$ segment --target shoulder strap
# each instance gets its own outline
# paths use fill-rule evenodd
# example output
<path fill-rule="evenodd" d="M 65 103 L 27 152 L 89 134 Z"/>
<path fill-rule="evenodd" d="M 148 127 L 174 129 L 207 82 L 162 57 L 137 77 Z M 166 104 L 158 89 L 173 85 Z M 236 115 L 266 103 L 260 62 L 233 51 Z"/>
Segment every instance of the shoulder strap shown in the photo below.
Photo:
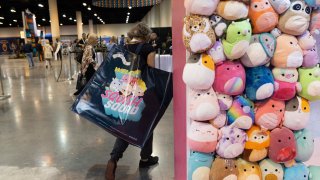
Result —
<path fill-rule="evenodd" d="M 140 53 L 142 48 L 144 44 L 143 43 L 139 43 L 135 52 L 135 54 L 139 55 L 139 53 Z"/>

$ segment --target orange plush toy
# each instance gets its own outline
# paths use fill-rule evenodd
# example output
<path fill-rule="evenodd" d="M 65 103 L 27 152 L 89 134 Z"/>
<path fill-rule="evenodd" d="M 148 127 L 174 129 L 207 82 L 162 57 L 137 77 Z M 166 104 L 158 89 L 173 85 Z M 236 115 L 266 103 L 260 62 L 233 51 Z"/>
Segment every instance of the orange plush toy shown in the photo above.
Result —
<path fill-rule="evenodd" d="M 253 33 L 259 33 L 268 32 L 275 28 L 277 26 L 279 17 L 278 15 L 272 7 L 268 0 L 251 0 L 249 11 L 249 17 L 252 23 L 253 31 Z"/>

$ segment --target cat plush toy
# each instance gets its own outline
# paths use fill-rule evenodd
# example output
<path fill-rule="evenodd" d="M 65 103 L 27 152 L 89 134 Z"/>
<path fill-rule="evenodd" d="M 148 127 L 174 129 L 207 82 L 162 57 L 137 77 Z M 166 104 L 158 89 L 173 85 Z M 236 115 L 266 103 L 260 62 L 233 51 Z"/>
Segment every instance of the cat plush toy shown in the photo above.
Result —
<path fill-rule="evenodd" d="M 193 152 L 190 153 L 190 156 L 188 162 L 188 180 L 205 180 L 209 179 L 210 170 L 212 163 L 214 159 L 214 155 L 213 153 L 211 154 L 201 153 L 193 151 Z"/>
<path fill-rule="evenodd" d="M 274 56 L 271 61 L 271 64 L 276 67 L 283 68 L 297 68 L 301 66 L 303 62 L 303 54 L 302 50 L 298 44 L 298 41 L 296 37 L 289 35 L 285 34 L 281 34 L 277 39 L 277 44 Z"/>
<path fill-rule="evenodd" d="M 188 143 L 191 150 L 204 153 L 211 153 L 215 151 L 216 149 L 219 134 L 218 133 L 218 129 L 214 127 L 209 123 L 205 123 L 201 122 L 193 121 L 190 126 L 187 138 L 188 139 Z"/>
<path fill-rule="evenodd" d="M 309 102 L 305 99 L 298 96 L 296 96 L 296 97 L 286 102 L 285 112 L 284 117 L 283 125 L 292 130 L 300 130 L 306 127 L 309 121 L 310 117 L 310 107 Z"/>
<path fill-rule="evenodd" d="M 249 99 L 253 101 L 257 101 L 266 99 L 272 96 L 274 92 L 274 79 L 271 72 L 269 68 L 265 66 L 257 66 L 259 67 L 247 68 L 246 69 L 246 84 L 245 93 L 248 98 Z"/>
<path fill-rule="evenodd" d="M 236 1 L 232 1 L 228 0 L 230 1 L 220 1 L 217 7 L 217 14 L 227 20 L 229 20 L 231 21 L 246 18 L 248 15 L 249 10 L 247 6 L 242 2 Z"/>
<path fill-rule="evenodd" d="M 238 174 L 239 174 L 236 163 L 236 160 L 232 159 L 224 159 L 220 157 L 217 157 L 213 162 L 210 173 L 210 180 L 237 180 Z"/>
<path fill-rule="evenodd" d="M 319 62 L 319 59 L 316 47 L 315 48 L 316 42 L 316 41 L 309 31 L 305 31 L 307 32 L 298 37 L 298 41 L 299 45 L 303 51 L 303 61 L 302 66 L 308 68 L 312 68 L 316 66 Z"/>
<path fill-rule="evenodd" d="M 268 32 L 275 28 L 277 26 L 279 17 L 278 15 L 272 7 L 269 1 L 270 0 L 251 0 L 249 11 L 249 17 L 251 21 L 253 30 L 253 33 L 257 34 L 258 33 Z"/>
<path fill-rule="evenodd" d="M 308 168 L 310 172 L 309 176 L 309 180 L 320 180 L 320 166 L 309 166 Z"/>
<path fill-rule="evenodd" d="M 264 159 L 259 163 L 262 174 L 262 180 L 283 180 L 284 172 L 283 168 L 281 164 L 276 163 L 269 159 Z"/>
<path fill-rule="evenodd" d="M 242 96 L 239 96 L 235 97 L 231 107 L 228 111 L 227 114 L 228 125 L 229 125 L 242 129 L 250 129 L 254 122 L 254 105 L 251 101 L 247 99 Z"/>
<path fill-rule="evenodd" d="M 220 157 L 225 158 L 233 158 L 237 157 L 241 154 L 243 153 L 244 149 L 245 143 L 247 140 L 247 136 L 245 132 L 235 127 L 227 126 L 220 128 L 220 138 L 216 148 L 216 152 Z"/>
<path fill-rule="evenodd" d="M 226 125 L 227 118 L 226 113 L 227 110 L 231 107 L 233 100 L 232 96 L 227 95 L 223 94 L 217 93 L 218 102 L 220 107 L 220 113 L 215 119 L 210 121 L 210 123 L 214 126 L 218 128 L 220 128 Z"/>
<path fill-rule="evenodd" d="M 248 162 L 240 158 L 238 159 L 237 160 L 237 167 L 239 172 L 238 179 L 239 180 L 260 180 L 262 179 L 261 174 L 261 170 L 258 164 L 256 163 Z"/>
<path fill-rule="evenodd" d="M 284 173 L 284 180 L 308 180 L 309 178 L 309 170 L 306 165 L 302 164 L 303 163 L 299 163 L 291 167 L 287 168 L 285 168 Z"/>
<path fill-rule="evenodd" d="M 244 66 L 249 67 L 255 67 L 267 64 L 273 56 L 275 51 L 276 45 L 276 41 L 274 37 L 269 33 L 263 33 L 261 34 L 253 35 L 251 39 L 250 45 L 244 56 L 241 57 L 241 61 Z"/>
<path fill-rule="evenodd" d="M 283 101 L 289 100 L 295 97 L 297 92 L 300 92 L 302 88 L 300 83 L 296 81 L 298 81 L 298 72 L 296 68 L 274 68 L 272 71 L 275 81 L 275 91 L 273 96 L 272 97 L 273 99 L 280 100 L 285 100 Z"/>
<path fill-rule="evenodd" d="M 247 20 L 238 21 L 238 22 L 233 21 L 228 27 L 227 29 L 226 38 L 222 40 L 224 51 L 225 54 L 228 59 L 233 60 L 241 58 L 246 52 L 249 47 L 249 43 L 252 35 L 251 25 L 248 18 Z"/>
<path fill-rule="evenodd" d="M 240 62 L 236 61 L 224 61 L 224 62 L 216 67 L 216 78 L 213 87 L 218 93 L 220 93 L 228 95 L 234 95 L 234 96 L 242 94 L 245 88 L 246 81 L 245 74 L 245 70 Z"/>
<path fill-rule="evenodd" d="M 270 136 L 270 143 L 268 155 L 271 160 L 277 163 L 286 163 L 291 161 L 295 159 L 297 150 L 295 138 L 293 132 L 289 129 L 285 127 L 281 127 L 283 128 L 277 128 L 271 131 Z"/>
<path fill-rule="evenodd" d="M 309 130 L 305 129 L 302 130 L 294 132 L 295 137 L 297 145 L 297 157 L 294 159 L 299 162 L 303 162 L 308 161 L 311 157 L 314 151 L 314 139 L 311 132 Z"/>
<path fill-rule="evenodd" d="M 298 93 L 299 95 L 300 96 L 305 98 L 310 101 L 313 101 L 320 100 L 320 70 L 319 65 L 316 67 L 307 69 L 303 68 L 299 68 L 299 82 L 301 83 L 302 87 L 302 91 Z"/>
<path fill-rule="evenodd" d="M 291 4 L 290 0 L 270 0 L 269 2 L 277 13 L 280 14 L 281 14 L 288 10 Z"/>
<path fill-rule="evenodd" d="M 184 3 L 184 4 L 187 14 L 195 14 L 207 16 L 210 16 L 215 10 L 216 9 L 219 2 L 219 0 L 185 0 Z"/>
<path fill-rule="evenodd" d="M 224 53 L 223 46 L 221 40 L 217 41 L 213 47 L 208 51 L 207 52 L 213 59 L 214 63 L 218 65 L 219 64 L 220 64 L 227 59 L 226 58 L 226 57 Z M 199 80 L 197 76 L 195 76 L 198 80 Z M 194 76 L 194 74 L 191 75 Z"/>
<path fill-rule="evenodd" d="M 226 20 L 220 16 L 216 14 L 212 14 L 214 15 L 210 16 L 210 22 L 213 29 L 214 30 L 217 37 L 217 38 L 221 38 L 225 33 L 227 29 L 228 25 L 229 27 L 230 22 Z"/>
<path fill-rule="evenodd" d="M 283 101 L 276 100 L 272 99 L 268 99 L 267 101 L 261 102 L 255 104 L 256 109 L 255 116 L 255 123 L 263 129 L 266 130 L 272 130 L 277 127 L 279 126 L 279 125 L 282 121 L 284 117 L 285 107 L 285 102 Z"/>
<path fill-rule="evenodd" d="M 186 49 L 192 53 L 200 53 L 205 52 L 211 48 L 214 44 L 216 42 L 216 38 L 213 29 L 212 29 L 208 18 L 204 16 L 195 15 L 191 15 L 186 17 L 185 17 L 184 21 L 183 34 L 183 41 L 186 48 Z"/>
<path fill-rule="evenodd" d="M 215 118 L 220 112 L 220 108 L 218 102 L 218 100 L 216 94 L 211 87 L 210 89 L 206 90 L 190 90 L 190 102 L 188 107 L 189 111 L 189 115 L 191 119 L 191 120 L 204 121 L 211 120 Z"/>
<path fill-rule="evenodd" d="M 243 158 L 248 161 L 252 162 L 256 162 L 261 160 L 268 156 L 268 148 L 270 145 L 270 132 L 261 130 L 261 128 L 257 126 L 252 126 L 247 132 L 248 140 L 245 145 L 245 149 L 243 154 Z"/>
<path fill-rule="evenodd" d="M 304 0 L 291 0 L 291 4 L 289 9 L 284 13 L 280 16 L 278 27 L 284 33 L 296 36 L 302 35 L 309 27 L 310 17 L 312 9 L 306 4 Z"/>
<path fill-rule="evenodd" d="M 213 84 L 215 76 L 215 65 L 213 60 L 210 55 L 204 54 L 192 54 L 188 59 L 183 71 L 183 80 L 186 85 L 192 89 L 209 89 Z"/>

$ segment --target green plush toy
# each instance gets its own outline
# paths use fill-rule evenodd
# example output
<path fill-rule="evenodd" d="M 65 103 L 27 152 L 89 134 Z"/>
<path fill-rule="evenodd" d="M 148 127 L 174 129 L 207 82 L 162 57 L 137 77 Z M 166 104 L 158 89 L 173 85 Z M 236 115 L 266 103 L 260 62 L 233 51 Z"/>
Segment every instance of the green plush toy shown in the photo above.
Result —
<path fill-rule="evenodd" d="M 320 71 L 319 64 L 317 67 L 311 68 L 310 69 L 304 68 L 299 68 L 299 82 L 301 83 L 302 87 L 302 91 L 300 92 L 299 93 L 300 96 L 310 101 L 313 101 L 320 100 Z"/>
<path fill-rule="evenodd" d="M 308 167 L 310 172 L 309 176 L 309 180 L 320 180 L 320 167 L 318 166 L 310 166 Z"/>
<path fill-rule="evenodd" d="M 249 19 L 237 22 L 233 21 L 229 26 L 227 29 L 226 38 L 222 41 L 225 54 L 226 55 L 228 59 L 233 60 L 238 59 L 244 55 L 249 47 L 250 40 L 252 35 L 252 30 L 251 25 L 249 21 Z"/>

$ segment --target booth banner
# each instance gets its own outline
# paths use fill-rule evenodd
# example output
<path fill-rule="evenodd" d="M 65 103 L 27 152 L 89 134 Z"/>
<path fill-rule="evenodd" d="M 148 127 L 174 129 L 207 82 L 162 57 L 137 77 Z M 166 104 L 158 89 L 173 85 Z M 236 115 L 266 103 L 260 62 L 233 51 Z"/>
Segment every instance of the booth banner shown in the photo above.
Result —
<path fill-rule="evenodd" d="M 4 55 L 13 53 L 17 48 L 17 38 L 0 38 L 0 55 Z"/>
<path fill-rule="evenodd" d="M 161 70 L 147 67 L 147 65 L 141 65 L 137 55 L 129 52 L 124 47 L 116 46 L 110 52 L 97 71 L 93 78 L 89 81 L 79 97 L 77 99 L 72 107 L 73 111 L 91 121 L 117 137 L 121 138 L 133 145 L 142 147 L 163 115 L 166 109 L 170 103 L 172 98 L 172 74 Z"/>
<path fill-rule="evenodd" d="M 22 12 L 23 19 L 24 25 L 25 34 L 26 42 L 29 40 L 31 40 L 32 44 L 35 44 L 35 39 L 37 31 L 35 18 L 34 14 L 33 14 L 28 10 L 25 11 L 27 12 Z"/>
<path fill-rule="evenodd" d="M 126 0 L 128 1 L 118 0 L 93 0 L 93 2 L 92 2 L 94 6 L 110 8 L 120 8 L 137 7 L 142 7 L 153 6 L 160 3 L 162 1 L 160 0 L 140 0 L 132 1 Z"/>

